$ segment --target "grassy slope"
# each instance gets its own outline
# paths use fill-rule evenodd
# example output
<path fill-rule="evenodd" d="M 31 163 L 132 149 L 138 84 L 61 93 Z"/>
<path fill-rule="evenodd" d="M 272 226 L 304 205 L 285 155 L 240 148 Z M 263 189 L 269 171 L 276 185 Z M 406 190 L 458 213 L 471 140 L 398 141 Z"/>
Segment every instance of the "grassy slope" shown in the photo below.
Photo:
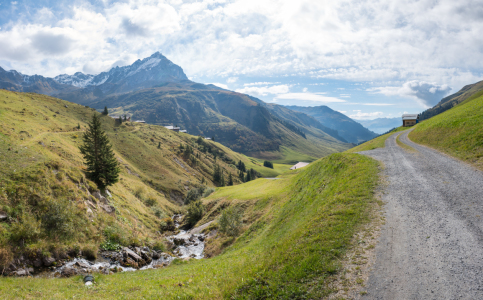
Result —
<path fill-rule="evenodd" d="M 483 170 L 483 96 L 480 97 L 471 99 L 441 114 L 424 121 L 416 126 L 416 127 L 409 135 L 410 139 L 415 142 L 433 147 L 439 150 L 470 163 Z"/>
<path fill-rule="evenodd" d="M 363 151 L 372 150 L 378 148 L 384 148 L 386 139 L 391 135 L 395 133 L 396 132 L 403 131 L 408 129 L 410 128 L 404 127 L 399 127 L 394 130 L 388 133 L 378 137 L 348 150 L 346 152 L 350 153 L 354 153 Z"/>
<path fill-rule="evenodd" d="M 43 95 L 11 92 L 0 89 L 0 210 L 6 211 L 13 220 L 9 223 L 0 224 L 0 247 L 15 247 L 24 240 L 31 252 L 48 250 L 55 253 L 60 248 L 88 244 L 95 249 L 103 239 L 101 230 L 108 226 L 121 235 L 118 239 L 125 243 L 143 244 L 148 239 L 157 239 L 160 219 L 182 209 L 174 200 L 180 201 L 188 188 L 199 185 L 203 177 L 209 186 L 214 162 L 214 155 L 196 150 L 197 164 L 192 164 L 179 153 L 178 146 L 188 144 L 196 148 L 196 137 L 185 134 L 178 134 L 159 126 L 140 124 L 117 124 L 109 117 L 102 117 L 103 126 L 109 137 L 121 165 L 120 182 L 109 188 L 113 195 L 110 204 L 116 208 L 116 213 L 110 216 L 101 209 L 93 209 L 93 215 L 88 214 L 88 204 L 85 200 L 96 201 L 81 188 L 85 183 L 95 189 L 95 184 L 86 180 L 83 171 L 83 160 L 78 149 L 83 132 L 94 111 L 86 107 Z M 275 176 L 291 166 L 276 166 L 275 170 L 263 167 L 263 163 L 232 151 L 218 143 L 206 141 L 207 145 L 234 162 L 240 160 L 267 176 Z M 62 215 L 64 224 L 70 231 L 49 232 L 44 219 L 53 208 L 70 212 Z M 218 155 L 217 163 L 237 181 L 237 170 L 230 162 L 221 160 Z M 31 237 L 28 231 L 36 231 L 40 226 L 40 233 Z M 44 226 L 34 219 L 29 219 L 29 214 L 44 222 Z M 59 233 L 65 236 L 57 240 Z M 163 212 L 156 216 L 156 211 Z"/>
<path fill-rule="evenodd" d="M 374 201 L 373 191 L 378 181 L 378 163 L 367 157 L 355 154 L 334 154 L 316 162 L 305 168 L 289 173 L 279 180 L 260 179 L 238 186 L 221 188 L 204 201 L 211 209 L 206 218 L 213 218 L 219 206 L 235 205 L 244 209 L 244 221 L 247 225 L 243 234 L 220 256 L 171 266 L 164 269 L 122 273 L 108 276 L 96 275 L 97 283 L 91 288 L 84 288 L 80 277 L 56 280 L 25 278 L 5 278 L 0 288 L 3 298 L 40 297 L 53 299 L 78 298 L 137 298 L 142 297 L 150 299 L 218 299 L 222 298 L 245 299 L 269 299 L 320 298 L 332 292 L 326 287 L 340 267 L 340 262 L 349 246 L 351 239 L 361 224 L 367 221 L 370 203 Z"/>

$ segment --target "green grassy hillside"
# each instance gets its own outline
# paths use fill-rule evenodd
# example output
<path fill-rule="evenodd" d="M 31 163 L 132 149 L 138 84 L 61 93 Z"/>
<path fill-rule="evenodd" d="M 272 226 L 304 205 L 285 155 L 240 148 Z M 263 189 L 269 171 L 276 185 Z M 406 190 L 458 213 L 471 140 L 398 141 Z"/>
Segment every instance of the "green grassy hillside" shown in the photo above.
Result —
<path fill-rule="evenodd" d="M 178 263 L 162 269 L 120 273 L 108 276 L 96 274 L 96 284 L 91 288 L 84 288 L 80 277 L 65 279 L 7 278 L 2 281 L 0 292 L 5 299 L 40 297 L 52 299 L 79 298 L 84 299 L 91 298 L 206 299 L 320 299 L 335 291 L 330 284 L 341 268 L 341 262 L 356 232 L 369 220 L 368 215 L 375 200 L 374 189 L 378 182 L 378 163 L 370 158 L 355 154 L 334 154 L 313 163 L 305 168 L 288 173 L 278 180 L 259 179 L 239 186 L 221 188 L 204 201 L 208 211 L 203 221 L 215 219 L 221 212 L 229 207 L 237 207 L 241 209 L 244 225 L 238 238 L 220 237 L 224 244 L 222 254 L 210 259 L 194 260 L 184 263 Z"/>
<path fill-rule="evenodd" d="M 474 99 L 480 97 L 483 93 L 483 81 L 481 81 L 476 83 L 465 86 L 459 91 L 442 99 L 440 102 L 433 107 L 421 113 L 420 120 L 425 120 L 444 112 L 451 108 L 468 100 Z"/>
<path fill-rule="evenodd" d="M 212 177 L 214 165 L 220 165 L 227 179 L 231 173 L 236 184 L 240 184 L 235 163 L 242 160 L 248 168 L 253 168 L 266 176 L 275 176 L 290 167 L 276 164 L 273 169 L 263 167 L 263 162 L 234 152 L 218 143 L 199 139 L 191 135 L 175 133 L 159 126 L 131 123 L 118 123 L 108 116 L 102 117 L 103 128 L 107 133 L 119 162 L 121 170 L 119 182 L 109 188 L 113 196 L 109 203 L 116 211 L 108 213 L 91 194 L 96 188 L 94 184 L 85 178 L 83 160 L 78 149 L 82 141 L 82 135 L 95 110 L 44 95 L 12 92 L 0 90 L 0 212 L 8 214 L 8 222 L 0 223 L 0 251 L 0 265 L 23 252 L 27 255 L 60 255 L 70 249 L 90 249 L 96 252 L 99 244 L 108 241 L 121 244 L 152 245 L 159 240 L 158 230 L 161 219 L 184 210 L 180 205 L 188 190 L 203 184 L 213 186 Z M 189 155 L 179 149 L 181 144 L 185 150 L 188 145 L 193 149 L 193 153 Z"/>
<path fill-rule="evenodd" d="M 462 104 L 456 106 L 451 109 L 418 124 L 414 130 L 409 134 L 409 138 L 413 141 L 417 143 L 430 146 L 470 163 L 483 170 L 483 96 L 466 99 Z"/>

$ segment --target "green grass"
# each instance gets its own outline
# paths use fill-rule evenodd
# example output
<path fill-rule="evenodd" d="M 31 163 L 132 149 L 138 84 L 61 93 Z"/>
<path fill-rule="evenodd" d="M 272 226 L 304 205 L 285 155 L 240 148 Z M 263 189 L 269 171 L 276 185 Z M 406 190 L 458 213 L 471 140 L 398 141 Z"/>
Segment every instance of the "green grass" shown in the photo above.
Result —
<path fill-rule="evenodd" d="M 373 159 L 357 154 L 334 154 L 315 162 L 306 168 L 283 175 L 281 180 L 258 179 L 243 185 L 222 188 L 203 201 L 210 209 L 208 215 L 215 217 L 217 208 L 223 203 L 244 208 L 244 221 L 247 225 L 242 234 L 217 257 L 173 265 L 163 269 L 121 273 L 108 276 L 96 275 L 96 285 L 86 289 L 79 277 L 67 279 L 14 278 L 3 278 L 0 293 L 4 299 L 31 298 L 65 299 L 74 297 L 78 299 L 97 298 L 123 299 L 134 298 L 157 299 L 316 299 L 328 296 L 332 291 L 327 285 L 341 268 L 341 263 L 354 235 L 369 218 L 371 204 L 375 202 L 374 190 L 378 182 L 378 163 Z"/>
<path fill-rule="evenodd" d="M 274 169 L 265 168 L 260 161 L 232 151 L 217 142 L 204 141 L 211 151 L 204 152 L 196 142 L 197 137 L 186 134 L 178 134 L 156 125 L 129 123 L 119 124 L 107 116 L 102 116 L 102 123 L 120 163 L 120 181 L 109 188 L 113 196 L 109 203 L 116 208 L 116 213 L 110 216 L 100 208 L 92 208 L 93 216 L 88 215 L 89 204 L 86 200 L 96 201 L 87 193 L 86 188 L 95 189 L 95 185 L 85 178 L 83 159 L 78 148 L 82 141 L 83 133 L 95 110 L 80 105 L 43 95 L 0 90 L 0 182 L 0 210 L 7 212 L 13 222 L 0 224 L 0 247 L 19 254 L 23 251 L 31 253 L 46 251 L 55 252 L 86 244 L 100 244 L 105 238 L 103 232 L 106 227 L 114 229 L 119 240 L 126 244 L 149 244 L 161 238 L 158 233 L 161 219 L 184 210 L 180 205 L 188 189 L 204 184 L 213 187 L 212 176 L 214 163 L 218 164 L 225 172 L 225 178 L 231 173 L 236 184 L 240 184 L 234 164 L 241 160 L 266 176 L 277 176 L 291 166 L 276 165 Z M 72 213 L 65 221 L 66 228 L 78 228 L 69 234 L 62 233 L 63 238 L 57 240 L 56 233 L 50 231 L 45 220 L 51 206 L 51 198 L 72 209 Z M 13 237 L 11 233 L 24 226 L 33 230 L 39 224 L 43 224 L 39 234 L 24 241 L 22 237 Z M 179 144 L 189 145 L 193 148 L 194 162 L 179 151 Z"/>
<path fill-rule="evenodd" d="M 385 142 L 387 138 L 396 132 L 403 131 L 408 129 L 410 128 L 404 127 L 399 127 L 388 133 L 373 139 L 369 141 L 357 146 L 350 149 L 345 152 L 350 153 L 354 153 L 364 151 L 372 150 L 378 148 L 384 148 L 385 146 Z"/>
<path fill-rule="evenodd" d="M 409 138 L 414 142 L 432 147 L 472 164 L 483 170 L 483 96 L 476 98 L 468 98 L 469 101 L 462 103 L 443 113 L 424 121 L 416 126 L 416 128 L 409 134 Z"/>

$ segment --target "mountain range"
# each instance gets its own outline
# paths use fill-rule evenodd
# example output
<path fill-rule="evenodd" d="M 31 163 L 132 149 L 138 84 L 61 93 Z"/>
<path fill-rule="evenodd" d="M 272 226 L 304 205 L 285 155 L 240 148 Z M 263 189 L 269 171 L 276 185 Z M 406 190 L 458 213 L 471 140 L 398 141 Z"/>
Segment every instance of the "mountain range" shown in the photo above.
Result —
<path fill-rule="evenodd" d="M 49 78 L 38 75 L 28 76 L 15 71 L 6 71 L 0 68 L 0 87 L 7 90 L 45 94 L 101 110 L 107 105 L 111 114 L 126 114 L 135 119 L 142 119 L 151 124 L 181 126 L 191 134 L 211 137 L 236 151 L 257 157 L 283 162 L 310 161 L 323 156 L 350 148 L 352 144 L 370 139 L 376 135 L 349 118 L 326 107 L 319 107 L 314 114 L 302 108 L 288 107 L 266 103 L 254 97 L 220 88 L 210 84 L 206 85 L 190 81 L 180 67 L 169 60 L 157 51 L 149 57 L 135 62 L 130 66 L 116 67 L 95 76 L 78 72 L 73 75 L 64 74 Z"/>
<path fill-rule="evenodd" d="M 349 142 L 357 144 L 358 143 L 369 140 L 379 135 L 369 130 L 357 122 L 343 114 L 332 109 L 326 106 L 307 107 L 295 106 L 285 106 L 288 108 L 295 111 L 301 112 L 313 117 L 323 125 L 335 130 L 337 130 L 340 136 Z"/>

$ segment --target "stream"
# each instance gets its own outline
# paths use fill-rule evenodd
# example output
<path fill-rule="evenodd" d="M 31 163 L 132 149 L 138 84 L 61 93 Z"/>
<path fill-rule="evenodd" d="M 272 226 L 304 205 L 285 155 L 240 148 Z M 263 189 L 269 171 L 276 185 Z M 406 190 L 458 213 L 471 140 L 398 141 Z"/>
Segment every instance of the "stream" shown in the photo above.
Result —
<path fill-rule="evenodd" d="M 187 231 L 181 229 L 178 234 L 165 237 L 175 246 L 172 252 L 173 256 L 164 252 L 152 250 L 147 247 L 124 247 L 119 251 L 101 251 L 95 261 L 90 261 L 83 258 L 76 258 L 64 263 L 60 262 L 61 265 L 57 267 L 52 267 L 48 270 L 35 274 L 35 277 L 68 277 L 79 274 L 84 275 L 94 273 L 112 274 L 118 272 L 130 272 L 139 270 L 154 269 L 168 266 L 174 259 L 200 259 L 204 258 L 205 234 L 200 232 L 212 222 L 210 222 Z M 174 215 L 173 219 L 177 230 L 179 228 L 182 215 Z M 31 269 L 25 269 L 28 274 L 35 273 Z"/>

